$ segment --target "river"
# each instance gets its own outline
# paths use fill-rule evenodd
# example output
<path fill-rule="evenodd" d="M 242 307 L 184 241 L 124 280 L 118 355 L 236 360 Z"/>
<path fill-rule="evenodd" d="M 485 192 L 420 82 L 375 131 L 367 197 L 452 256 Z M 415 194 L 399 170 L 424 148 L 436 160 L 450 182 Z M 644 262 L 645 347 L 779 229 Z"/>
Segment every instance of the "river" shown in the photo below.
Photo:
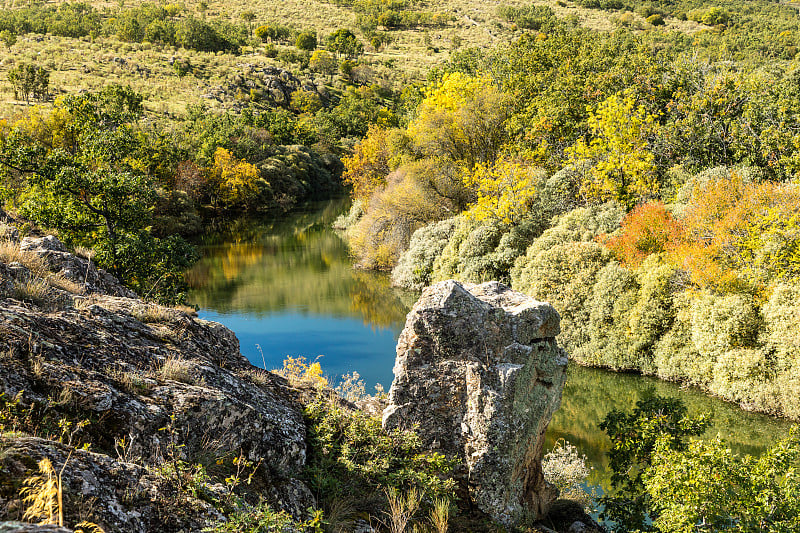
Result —
<path fill-rule="evenodd" d="M 202 260 L 187 274 L 192 290 L 189 300 L 200 307 L 199 317 L 222 323 L 234 331 L 240 340 L 242 353 L 257 367 L 280 368 L 286 356 L 304 356 L 308 362 L 318 358 L 326 374 L 334 378 L 357 371 L 370 389 L 379 382 L 387 391 L 391 383 L 396 340 L 403 326 L 406 314 L 418 295 L 391 287 L 387 274 L 354 270 L 345 244 L 330 226 L 347 205 L 344 199 L 310 205 L 278 220 L 241 220 L 216 222 L 209 226 L 201 244 Z M 548 447 L 561 437 L 579 447 L 593 468 L 588 484 L 604 489 L 608 483 L 606 452 L 610 443 L 597 426 L 610 409 L 630 410 L 639 399 L 651 394 L 682 398 L 692 414 L 711 412 L 714 422 L 706 436 L 720 435 L 735 452 L 757 454 L 788 432 L 789 422 L 743 411 L 730 404 L 688 388 L 646 377 L 571 366 L 560 409 L 549 426 Z"/>

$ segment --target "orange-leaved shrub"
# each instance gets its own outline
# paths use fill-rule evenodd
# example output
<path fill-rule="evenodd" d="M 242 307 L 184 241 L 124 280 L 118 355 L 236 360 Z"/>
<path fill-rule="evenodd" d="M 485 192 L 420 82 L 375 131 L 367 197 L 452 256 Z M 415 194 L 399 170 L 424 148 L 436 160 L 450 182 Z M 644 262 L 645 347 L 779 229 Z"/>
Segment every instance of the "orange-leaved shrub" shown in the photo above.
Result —
<path fill-rule="evenodd" d="M 621 234 L 605 239 L 606 246 L 611 249 L 617 259 L 626 266 L 633 268 L 638 267 L 649 255 L 666 252 L 678 242 L 682 234 L 682 229 L 681 225 L 666 208 L 662 202 L 656 201 L 640 205 L 626 215 L 621 224 Z"/>
<path fill-rule="evenodd" d="M 708 180 L 705 184 L 696 186 L 682 222 L 685 230 L 682 239 L 672 252 L 678 265 L 689 272 L 694 283 L 702 287 L 714 287 L 726 291 L 760 291 L 779 281 L 795 282 L 800 280 L 800 187 L 794 184 L 768 182 L 747 184 L 735 172 L 729 178 Z"/>

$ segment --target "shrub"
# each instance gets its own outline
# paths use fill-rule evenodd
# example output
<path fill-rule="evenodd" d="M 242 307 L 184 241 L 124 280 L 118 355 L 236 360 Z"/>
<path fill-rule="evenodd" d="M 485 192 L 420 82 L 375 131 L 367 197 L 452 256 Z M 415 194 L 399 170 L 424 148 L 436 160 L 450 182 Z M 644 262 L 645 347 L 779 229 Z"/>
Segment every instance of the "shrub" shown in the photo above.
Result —
<path fill-rule="evenodd" d="M 652 466 L 645 475 L 645 487 L 653 503 L 655 519 L 652 524 L 662 531 L 692 531 L 701 523 L 708 531 L 722 531 L 730 529 L 733 523 L 739 531 L 787 531 L 795 529 L 800 518 L 800 494 L 797 490 L 796 466 L 800 460 L 800 441 L 796 426 L 786 438 L 778 442 L 760 457 L 738 457 L 725 447 L 719 438 L 708 442 L 693 440 L 685 451 L 671 448 L 665 440 L 658 441 L 652 457 Z"/>
<path fill-rule="evenodd" d="M 605 417 L 599 427 L 609 435 L 612 448 L 608 451 L 612 490 L 601 498 L 599 502 L 605 506 L 600 518 L 613 520 L 621 531 L 646 529 L 649 520 L 658 518 L 658 508 L 645 489 L 645 477 L 654 460 L 653 455 L 668 450 L 679 452 L 686 450 L 688 437 L 701 435 L 709 425 L 708 416 L 688 417 L 686 407 L 680 400 L 655 396 L 638 401 L 631 414 L 613 410 Z"/>
<path fill-rule="evenodd" d="M 460 222 L 460 217 L 454 217 L 445 220 L 427 225 L 414 232 L 411 238 L 408 250 L 402 253 L 396 267 L 392 270 L 392 283 L 399 286 L 415 290 L 420 290 L 435 281 L 432 276 L 435 262 L 449 241 L 455 228 Z"/>
<path fill-rule="evenodd" d="M 295 45 L 299 50 L 311 51 L 315 50 L 317 46 L 317 38 L 316 31 L 310 30 L 299 33 L 295 41 Z"/>
<path fill-rule="evenodd" d="M 671 246 L 675 246 L 681 235 L 681 226 L 661 202 L 651 202 L 638 206 L 624 217 L 621 224 L 621 233 L 605 242 L 622 264 L 634 268 L 639 266 L 645 258 L 652 254 L 664 253 Z"/>
<path fill-rule="evenodd" d="M 449 476 L 455 463 L 438 453 L 423 450 L 420 439 L 413 429 L 384 431 L 378 418 L 374 418 L 359 410 L 351 411 L 341 406 L 336 400 L 320 398 L 306 407 L 305 414 L 309 422 L 309 441 L 310 445 L 307 471 L 311 488 L 321 498 L 326 501 L 350 497 L 361 506 L 375 504 L 376 491 L 381 487 L 403 491 L 418 490 L 423 501 L 431 502 L 434 498 L 449 497 L 456 483 Z"/>
<path fill-rule="evenodd" d="M 580 455 L 578 449 L 567 441 L 560 439 L 554 446 L 552 450 L 542 457 L 542 470 L 546 480 L 555 486 L 559 491 L 559 497 L 578 501 L 583 504 L 588 504 L 590 498 L 583 487 L 590 473 L 590 469 L 586 464 L 586 455 Z"/>
<path fill-rule="evenodd" d="M 661 14 L 657 13 L 646 17 L 646 22 L 654 26 L 661 26 L 665 24 L 664 18 Z"/>
<path fill-rule="evenodd" d="M 574 359 L 584 364 L 613 368 L 614 370 L 638 368 L 638 361 L 632 351 L 632 343 L 628 321 L 631 310 L 637 303 L 639 285 L 635 273 L 623 267 L 617 261 L 611 261 L 598 272 L 595 282 L 586 305 L 589 311 L 588 334 L 588 342 L 569 354 Z"/>

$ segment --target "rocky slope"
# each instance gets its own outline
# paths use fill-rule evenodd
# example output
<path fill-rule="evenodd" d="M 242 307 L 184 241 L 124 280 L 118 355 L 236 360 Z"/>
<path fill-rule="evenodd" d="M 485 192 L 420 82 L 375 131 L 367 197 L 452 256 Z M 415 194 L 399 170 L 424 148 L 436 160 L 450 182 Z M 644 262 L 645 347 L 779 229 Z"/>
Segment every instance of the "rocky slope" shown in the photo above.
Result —
<path fill-rule="evenodd" d="M 89 262 L 66 251 L 55 237 L 29 237 L 14 243 L 18 235 L 6 228 L 5 256 L 0 265 L 0 420 L 0 520 L 21 518 L 21 480 L 33 474 L 40 459 L 49 458 L 56 470 L 63 469 L 66 524 L 74 524 L 85 519 L 100 525 L 107 532 L 196 531 L 218 519 L 230 487 L 211 481 L 238 473 L 243 480 L 253 473 L 250 485 L 274 507 L 300 515 L 315 503 L 308 489 L 296 479 L 305 464 L 306 444 L 302 409 L 282 378 L 253 368 L 241 354 L 235 334 L 221 325 L 197 319 L 190 313 L 145 303 Z M 81 442 L 91 443 L 89 450 L 67 451 Z M 188 465 L 203 465 L 209 472 L 188 472 Z"/>

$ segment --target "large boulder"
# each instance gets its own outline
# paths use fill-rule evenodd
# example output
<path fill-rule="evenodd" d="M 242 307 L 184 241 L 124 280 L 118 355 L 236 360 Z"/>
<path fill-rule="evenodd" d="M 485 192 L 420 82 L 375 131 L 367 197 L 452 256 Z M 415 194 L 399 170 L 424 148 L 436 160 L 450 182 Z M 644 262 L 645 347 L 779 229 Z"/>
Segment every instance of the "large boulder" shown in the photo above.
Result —
<path fill-rule="evenodd" d="M 460 460 L 456 473 L 462 495 L 498 522 L 509 525 L 519 522 L 522 517 L 542 518 L 557 493 L 543 478 L 541 460 L 545 431 L 559 403 L 566 378 L 567 356 L 554 340 L 560 330 L 558 313 L 548 304 L 536 301 L 497 282 L 474 285 L 447 280 L 426 288 L 409 314 L 398 342 L 395 376 L 389 395 L 389 404 L 382 415 L 385 428 L 405 428 L 417 424 L 425 446 Z"/>

